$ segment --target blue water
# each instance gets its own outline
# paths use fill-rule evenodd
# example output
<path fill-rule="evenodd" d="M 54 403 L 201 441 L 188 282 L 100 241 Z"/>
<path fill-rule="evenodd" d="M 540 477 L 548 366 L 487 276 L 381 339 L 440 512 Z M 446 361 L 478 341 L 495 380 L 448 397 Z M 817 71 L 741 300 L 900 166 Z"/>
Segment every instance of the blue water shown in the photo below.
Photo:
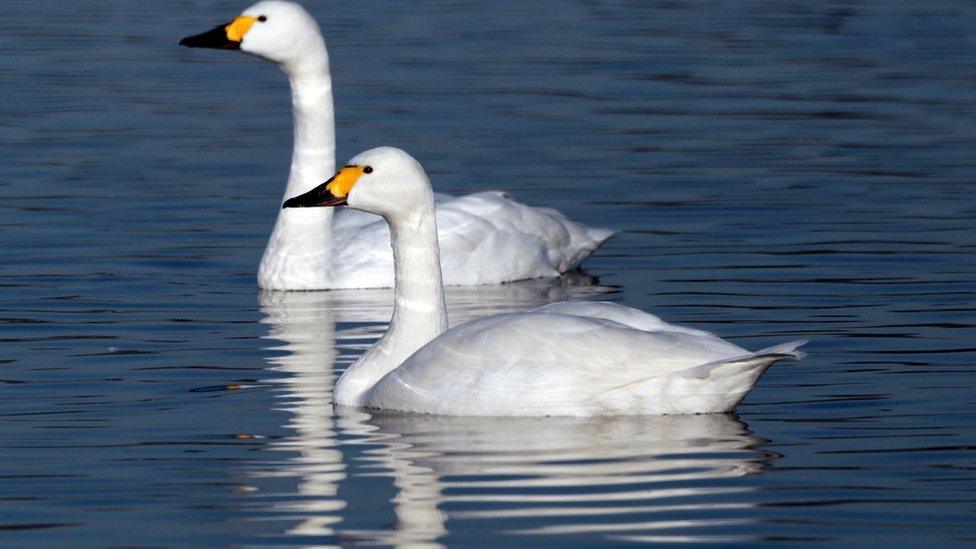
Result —
<path fill-rule="evenodd" d="M 382 143 L 404 147 L 424 163 L 438 192 L 505 189 L 526 203 L 556 207 L 577 220 L 621 231 L 584 265 L 591 280 L 542 281 L 449 293 L 453 321 L 562 299 L 599 296 L 716 333 L 749 348 L 809 337 L 808 359 L 775 365 L 731 416 L 573 420 L 480 420 L 333 412 L 328 399 L 334 378 L 380 334 L 389 311 L 389 292 L 259 293 L 253 280 L 287 174 L 292 139 L 285 76 L 269 63 L 238 53 L 177 48 L 178 39 L 226 21 L 245 6 L 238 2 L 5 1 L 0 29 L 0 546 L 113 546 L 428 543 L 458 546 L 660 543 L 969 544 L 976 542 L 976 181 L 976 11 L 965 1 L 491 2 L 308 2 L 326 34 L 333 63 L 340 159 Z"/>

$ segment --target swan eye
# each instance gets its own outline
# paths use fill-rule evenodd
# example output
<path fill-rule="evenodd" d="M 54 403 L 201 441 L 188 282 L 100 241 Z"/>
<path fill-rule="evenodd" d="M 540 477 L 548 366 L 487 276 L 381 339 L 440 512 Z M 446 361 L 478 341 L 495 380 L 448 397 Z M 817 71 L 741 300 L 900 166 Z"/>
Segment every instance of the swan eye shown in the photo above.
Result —
<path fill-rule="evenodd" d="M 363 169 L 363 173 L 368 174 L 372 173 L 373 172 L 373 168 L 370 166 L 365 166 Z"/>
<path fill-rule="evenodd" d="M 265 22 L 268 20 L 267 16 L 263 15 L 261 15 L 256 19 L 260 22 Z"/>

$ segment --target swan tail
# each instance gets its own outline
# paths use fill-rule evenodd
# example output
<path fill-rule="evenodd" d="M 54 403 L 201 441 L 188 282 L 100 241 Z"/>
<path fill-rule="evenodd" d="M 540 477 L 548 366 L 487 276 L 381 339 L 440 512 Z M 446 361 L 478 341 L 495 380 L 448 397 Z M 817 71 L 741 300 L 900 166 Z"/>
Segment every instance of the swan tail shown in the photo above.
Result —
<path fill-rule="evenodd" d="M 764 349 L 754 353 L 715 361 L 675 372 L 669 375 L 649 377 L 596 395 L 592 400 L 592 405 L 606 414 L 696 414 L 729 412 L 742 400 L 769 366 L 783 359 L 799 360 L 806 354 L 798 349 L 807 341 L 793 341 Z"/>
<path fill-rule="evenodd" d="M 736 376 L 743 373 L 756 372 L 756 378 L 764 372 L 766 368 L 783 359 L 799 360 L 806 356 L 805 352 L 798 349 L 809 341 L 807 340 L 798 340 L 773 346 L 750 354 L 712 362 L 678 372 L 674 375 L 689 379 L 713 379 L 717 376 Z"/>
<path fill-rule="evenodd" d="M 748 393 L 767 369 L 781 359 L 798 360 L 804 357 L 805 353 L 798 348 L 807 342 L 799 340 L 770 347 L 747 355 L 716 361 L 678 372 L 671 376 L 669 384 L 674 394 L 685 395 L 681 403 L 682 413 L 721 413 L 731 411 Z"/>
<path fill-rule="evenodd" d="M 590 252 L 591 253 L 604 244 L 611 237 L 616 234 L 616 231 L 610 229 L 586 227 L 586 231 L 588 236 L 593 242 Z"/>
<path fill-rule="evenodd" d="M 772 365 L 781 360 L 799 360 L 806 354 L 798 349 L 807 342 L 799 340 L 778 345 L 745 355 L 716 361 L 678 372 L 672 375 L 668 383 L 670 387 L 666 394 L 680 395 L 674 404 L 680 413 L 722 413 L 731 411 L 750 391 L 764 372 Z"/>
<path fill-rule="evenodd" d="M 597 248 L 604 243 L 617 232 L 613 230 L 601 228 L 588 228 L 587 229 L 589 237 L 596 243 Z"/>
<path fill-rule="evenodd" d="M 557 270 L 561 273 L 569 272 L 579 267 L 582 262 L 617 232 L 607 229 L 589 227 L 567 220 L 566 222 L 575 226 L 570 226 L 570 243 L 564 250 L 565 256 L 562 261 L 558 261 Z"/>

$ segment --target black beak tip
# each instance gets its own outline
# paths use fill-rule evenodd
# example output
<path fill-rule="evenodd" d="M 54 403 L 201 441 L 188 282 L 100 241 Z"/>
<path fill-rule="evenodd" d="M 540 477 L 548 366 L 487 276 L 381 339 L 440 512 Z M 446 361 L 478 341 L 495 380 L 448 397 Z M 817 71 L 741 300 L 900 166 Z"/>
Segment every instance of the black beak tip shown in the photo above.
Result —
<path fill-rule="evenodd" d="M 346 197 L 336 197 L 327 189 L 328 181 L 315 188 L 303 194 L 285 200 L 282 204 L 282 209 L 290 208 L 329 207 L 346 206 Z"/>
<path fill-rule="evenodd" d="M 215 49 L 236 50 L 240 50 L 240 42 L 232 41 L 227 38 L 225 27 L 227 25 L 221 25 L 203 33 L 186 37 L 180 40 L 179 45 L 191 48 L 200 48 Z"/>

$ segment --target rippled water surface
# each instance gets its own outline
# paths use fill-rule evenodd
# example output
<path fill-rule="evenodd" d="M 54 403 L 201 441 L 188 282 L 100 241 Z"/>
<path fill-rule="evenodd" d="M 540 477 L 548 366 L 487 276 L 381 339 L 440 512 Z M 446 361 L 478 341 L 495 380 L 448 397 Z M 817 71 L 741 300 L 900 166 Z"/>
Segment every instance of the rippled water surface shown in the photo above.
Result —
<path fill-rule="evenodd" d="M 331 46 L 341 159 L 380 143 L 403 146 L 424 162 L 438 191 L 456 193 L 501 187 L 529 204 L 553 206 L 586 223 L 621 231 L 585 265 L 596 286 L 573 279 L 449 292 L 453 321 L 562 299 L 601 297 L 712 331 L 750 348 L 809 337 L 809 358 L 772 367 L 733 415 L 589 420 L 454 419 L 333 411 L 328 401 L 334 377 L 383 332 L 390 292 L 259 293 L 253 279 L 290 163 L 291 122 L 286 79 L 272 64 L 238 53 L 177 48 L 177 40 L 227 20 L 247 2 L 190 0 L 163 2 L 6 0 L 0 26 L 0 546 L 424 543 L 483 546 L 705 542 L 965 544 L 976 542 L 976 216 L 976 13 L 969 2 L 796 1 L 660 2 L 309 2 Z"/>

